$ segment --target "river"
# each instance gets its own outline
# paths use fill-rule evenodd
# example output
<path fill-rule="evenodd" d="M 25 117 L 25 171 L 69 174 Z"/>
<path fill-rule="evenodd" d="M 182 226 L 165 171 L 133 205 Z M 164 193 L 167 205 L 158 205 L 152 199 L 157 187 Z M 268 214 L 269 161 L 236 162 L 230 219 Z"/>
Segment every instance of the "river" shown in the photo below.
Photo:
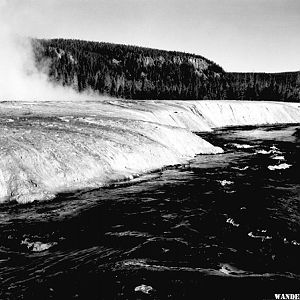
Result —
<path fill-rule="evenodd" d="M 205 299 L 274 299 L 274 293 L 298 293 L 300 282 L 300 264 L 298 259 L 300 246 L 300 179 L 299 175 L 300 153 L 300 126 L 292 125 L 278 126 L 230 128 L 217 130 L 212 133 L 198 133 L 211 143 L 224 149 L 224 153 L 215 155 L 199 155 L 185 165 L 175 166 L 147 174 L 125 182 L 119 182 L 108 188 L 59 195 L 55 200 L 22 205 L 15 203 L 0 204 L 0 299 Z"/>

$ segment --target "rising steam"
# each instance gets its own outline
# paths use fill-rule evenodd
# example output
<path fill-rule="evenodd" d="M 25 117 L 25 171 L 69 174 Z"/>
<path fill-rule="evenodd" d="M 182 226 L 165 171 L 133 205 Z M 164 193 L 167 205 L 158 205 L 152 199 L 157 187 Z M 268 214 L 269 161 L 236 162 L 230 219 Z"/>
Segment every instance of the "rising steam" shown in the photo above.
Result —
<path fill-rule="evenodd" d="M 73 100 L 85 100 L 99 98 L 96 94 L 88 93 L 78 93 L 70 87 L 66 87 L 50 82 L 46 73 L 36 68 L 31 39 L 20 35 L 14 22 L 17 18 L 21 18 L 18 14 L 18 9 L 22 8 L 22 2 L 13 0 L 0 0 L 0 39 L 1 43 L 0 50 L 0 101 L 50 101 Z"/>

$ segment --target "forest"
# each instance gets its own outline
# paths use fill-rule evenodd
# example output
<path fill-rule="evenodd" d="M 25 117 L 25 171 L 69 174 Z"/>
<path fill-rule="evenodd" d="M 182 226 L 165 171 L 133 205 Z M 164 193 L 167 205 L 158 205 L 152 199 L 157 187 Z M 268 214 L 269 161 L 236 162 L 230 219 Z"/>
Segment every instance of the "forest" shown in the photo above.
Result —
<path fill-rule="evenodd" d="M 300 72 L 272 73 L 235 73 L 225 72 L 221 66 L 199 55 L 173 51 L 169 51 L 133 46 L 100 42 L 65 39 L 36 39 L 32 40 L 37 67 L 45 72 L 45 67 L 50 80 L 58 82 L 63 85 L 72 86 L 75 90 L 80 91 L 91 89 L 105 95 L 128 99 L 178 99 L 182 100 L 213 99 L 270 100 L 300 102 Z"/>

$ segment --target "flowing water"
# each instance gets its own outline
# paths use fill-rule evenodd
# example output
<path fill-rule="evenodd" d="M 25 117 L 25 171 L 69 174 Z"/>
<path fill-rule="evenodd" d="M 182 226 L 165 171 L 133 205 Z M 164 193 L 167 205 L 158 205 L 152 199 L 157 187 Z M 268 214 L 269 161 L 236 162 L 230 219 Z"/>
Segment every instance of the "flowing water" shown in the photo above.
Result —
<path fill-rule="evenodd" d="M 300 152 L 300 126 L 273 126 L 269 127 L 231 128 L 200 135 L 225 150 L 224 154 L 198 156 L 187 164 L 154 172 L 108 188 L 60 195 L 53 201 L 24 205 L 9 203 L 0 205 L 0 299 L 210 299 L 274 299 L 274 293 L 298 293 L 300 284 L 300 264 L 299 260 L 300 240 L 300 181 L 299 176 Z"/>

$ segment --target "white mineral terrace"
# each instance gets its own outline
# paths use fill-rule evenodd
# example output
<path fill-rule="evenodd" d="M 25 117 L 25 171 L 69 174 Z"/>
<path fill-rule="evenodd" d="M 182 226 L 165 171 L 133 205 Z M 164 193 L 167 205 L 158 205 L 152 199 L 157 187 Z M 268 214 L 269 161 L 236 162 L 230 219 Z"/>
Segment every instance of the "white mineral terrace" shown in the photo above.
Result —
<path fill-rule="evenodd" d="M 222 152 L 221 148 L 215 147 L 196 135 L 192 131 L 210 131 L 218 127 L 244 125 L 257 125 L 285 123 L 300 123 L 300 105 L 293 103 L 238 101 L 133 101 L 110 100 L 95 102 L 0 102 L 0 201 L 14 200 L 22 203 L 50 199 L 60 192 L 102 187 L 118 180 L 122 180 L 146 172 L 167 166 L 186 162 L 197 154 L 214 154 Z"/>

